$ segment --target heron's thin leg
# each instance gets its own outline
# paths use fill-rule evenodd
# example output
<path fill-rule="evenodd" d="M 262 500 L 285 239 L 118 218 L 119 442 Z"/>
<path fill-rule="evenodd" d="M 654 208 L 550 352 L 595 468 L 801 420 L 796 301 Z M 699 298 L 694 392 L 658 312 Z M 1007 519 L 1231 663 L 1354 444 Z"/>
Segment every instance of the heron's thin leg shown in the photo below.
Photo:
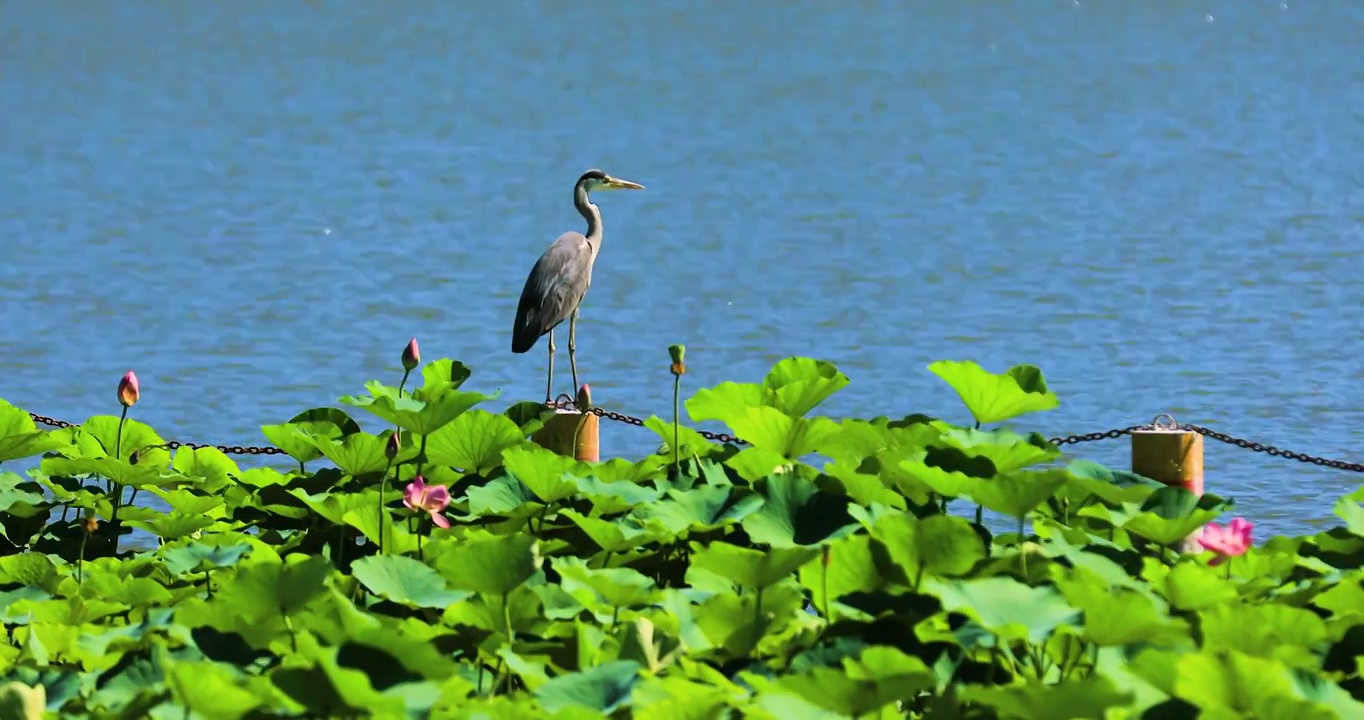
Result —
<path fill-rule="evenodd" d="M 568 346 L 568 351 L 573 382 L 573 395 L 576 403 L 576 399 L 580 386 L 578 383 L 578 377 L 576 369 L 576 322 L 578 315 L 578 310 L 576 309 L 570 314 L 570 320 Z"/>
<path fill-rule="evenodd" d="M 548 371 L 546 393 L 546 404 L 550 404 L 553 398 L 552 392 L 555 345 L 553 328 L 548 332 Z"/>

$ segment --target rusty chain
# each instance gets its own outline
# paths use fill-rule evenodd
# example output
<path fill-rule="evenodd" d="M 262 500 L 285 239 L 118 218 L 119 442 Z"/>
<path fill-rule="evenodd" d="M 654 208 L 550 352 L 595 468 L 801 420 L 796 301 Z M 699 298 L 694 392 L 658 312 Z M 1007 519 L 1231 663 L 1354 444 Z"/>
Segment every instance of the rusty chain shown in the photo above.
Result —
<path fill-rule="evenodd" d="M 1314 465 L 1352 472 L 1364 473 L 1364 464 L 1330 459 L 1289 450 L 1236 437 L 1195 424 L 1176 422 L 1172 416 L 1161 415 L 1152 423 L 1134 425 L 1102 431 L 1049 438 L 1050 443 L 1059 446 L 1119 438 L 1141 430 L 1149 430 L 1158 426 L 1168 429 L 1191 431 L 1215 440 L 1249 450 Z M 160 446 L 172 450 L 182 447 L 197 448 L 212 447 L 226 454 L 241 455 L 273 455 L 286 454 L 282 449 L 268 446 L 220 445 L 177 441 L 172 440 Z M 591 405 L 584 411 L 613 421 L 639 427 L 646 426 L 643 419 Z M 711 441 L 739 445 L 751 444 L 734 435 L 697 429 L 698 434 Z M 36 423 L 60 429 L 75 427 L 73 423 L 29 412 L 31 419 Z M 549 403 L 548 407 L 558 410 L 573 410 L 575 402 L 565 394 Z M 1169 422 L 1163 425 L 1160 418 L 1168 418 Z"/>

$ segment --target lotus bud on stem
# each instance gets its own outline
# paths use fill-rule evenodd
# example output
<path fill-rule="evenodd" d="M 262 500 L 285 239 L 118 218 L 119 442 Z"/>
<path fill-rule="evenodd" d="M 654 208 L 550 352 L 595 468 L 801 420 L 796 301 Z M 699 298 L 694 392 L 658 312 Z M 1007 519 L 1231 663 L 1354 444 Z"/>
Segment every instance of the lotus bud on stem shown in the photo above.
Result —
<path fill-rule="evenodd" d="M 674 378 L 673 401 L 673 474 L 675 478 L 680 472 L 680 378 L 686 372 L 685 361 L 685 345 L 675 344 L 668 347 L 671 362 L 670 371 Z"/>
<path fill-rule="evenodd" d="M 406 382 L 410 374 L 420 363 L 420 352 L 417 340 L 414 336 L 405 347 L 401 356 L 401 362 L 404 369 L 403 377 L 400 383 L 398 395 L 401 397 Z"/>
<path fill-rule="evenodd" d="M 133 371 L 129 369 L 121 379 L 117 388 L 117 397 L 122 407 L 119 423 L 117 427 L 114 457 L 115 461 L 121 459 L 121 439 L 123 427 L 127 418 L 129 409 L 138 402 L 140 395 L 140 386 L 137 376 Z M 110 479 L 109 490 L 114 494 L 112 506 L 111 522 L 116 522 L 122 499 L 122 485 L 118 486 Z"/>

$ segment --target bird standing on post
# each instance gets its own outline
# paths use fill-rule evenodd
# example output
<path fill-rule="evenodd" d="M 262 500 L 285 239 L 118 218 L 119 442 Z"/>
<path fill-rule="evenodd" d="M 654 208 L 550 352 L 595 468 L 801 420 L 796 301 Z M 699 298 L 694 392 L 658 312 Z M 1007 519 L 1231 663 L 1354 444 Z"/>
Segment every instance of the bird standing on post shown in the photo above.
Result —
<path fill-rule="evenodd" d="M 589 200 L 589 193 L 598 190 L 621 189 L 643 190 L 643 185 L 609 176 L 600 170 L 587 170 L 578 180 L 574 189 L 574 205 L 587 221 L 587 235 L 569 231 L 557 238 L 541 256 L 532 269 L 520 297 L 512 338 L 512 352 L 518 354 L 528 352 L 542 335 L 548 334 L 548 368 L 546 403 L 552 402 L 553 375 L 555 346 L 554 329 L 565 320 L 569 321 L 568 348 L 575 397 L 579 386 L 576 365 L 576 324 L 580 304 L 590 285 L 593 265 L 599 252 L 603 234 L 601 210 Z"/>

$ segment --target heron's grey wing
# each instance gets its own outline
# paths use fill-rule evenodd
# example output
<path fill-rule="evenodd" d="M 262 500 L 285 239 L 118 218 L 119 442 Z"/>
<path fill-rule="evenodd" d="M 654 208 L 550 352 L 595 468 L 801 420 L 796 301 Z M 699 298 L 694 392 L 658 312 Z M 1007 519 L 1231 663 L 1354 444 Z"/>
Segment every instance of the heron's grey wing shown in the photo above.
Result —
<path fill-rule="evenodd" d="M 513 335 L 513 353 L 523 353 L 532 348 L 538 338 L 565 320 L 581 300 L 590 282 L 591 248 L 582 233 L 568 232 L 556 239 L 540 258 L 530 272 L 520 298 Z"/>

